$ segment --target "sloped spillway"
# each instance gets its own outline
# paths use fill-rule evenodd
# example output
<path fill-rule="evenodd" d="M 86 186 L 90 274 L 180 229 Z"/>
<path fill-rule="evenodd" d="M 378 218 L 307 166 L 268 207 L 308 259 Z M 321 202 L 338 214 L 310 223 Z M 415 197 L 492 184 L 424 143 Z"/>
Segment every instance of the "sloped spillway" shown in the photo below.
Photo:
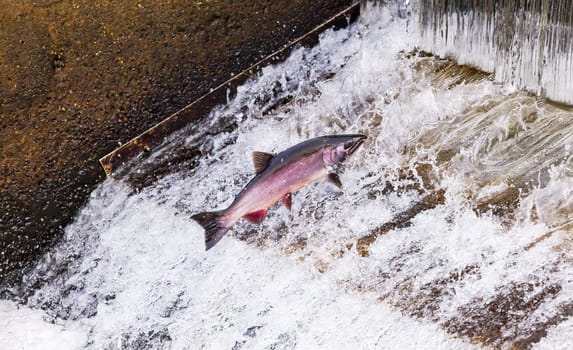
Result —
<path fill-rule="evenodd" d="M 296 50 L 284 63 L 265 68 L 259 77 L 240 87 L 236 97 L 212 111 L 207 122 L 184 131 L 121 179 L 109 179 L 95 191 L 75 222 L 66 229 L 65 241 L 47 255 L 25 282 L 32 292 L 21 310 L 6 302 L 0 309 L 1 320 L 19 320 L 21 329 L 42 329 L 26 336 L 49 343 L 112 349 L 172 348 L 243 349 L 370 348 L 390 349 L 471 348 L 483 346 L 546 349 L 571 347 L 573 300 L 573 195 L 571 143 L 573 139 L 572 111 L 494 81 L 492 76 L 415 50 L 417 34 L 410 19 L 395 16 L 393 8 L 370 9 L 358 22 L 345 29 L 325 32 L 316 48 Z M 203 230 L 189 218 L 193 212 L 226 207 L 252 175 L 251 151 L 278 151 L 312 136 L 335 133 L 364 133 L 370 137 L 340 175 L 345 188 L 341 191 L 324 182 L 294 193 L 292 211 L 276 206 L 259 227 L 242 221 L 212 251 L 204 252 Z M 7 325 L 1 328 L 13 337 L 0 337 L 0 348 L 16 347 L 28 341 Z M 169 167 L 168 173 L 157 172 L 159 165 Z"/>

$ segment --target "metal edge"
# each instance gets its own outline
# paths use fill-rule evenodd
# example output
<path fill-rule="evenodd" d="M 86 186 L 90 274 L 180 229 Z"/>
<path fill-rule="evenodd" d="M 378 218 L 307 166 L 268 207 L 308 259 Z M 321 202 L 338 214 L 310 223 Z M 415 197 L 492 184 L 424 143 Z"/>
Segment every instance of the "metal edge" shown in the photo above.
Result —
<path fill-rule="evenodd" d="M 317 43 L 319 34 L 331 27 L 343 27 L 358 17 L 360 9 L 360 2 L 356 2 L 310 31 L 262 59 L 191 103 L 111 152 L 98 160 L 107 176 L 111 176 L 124 163 L 143 153 L 149 153 L 155 147 L 161 144 L 165 138 L 174 132 L 179 131 L 193 121 L 203 118 L 216 106 L 226 100 L 229 89 L 233 91 L 263 67 L 286 58 L 292 49 L 298 45 L 311 45 Z"/>

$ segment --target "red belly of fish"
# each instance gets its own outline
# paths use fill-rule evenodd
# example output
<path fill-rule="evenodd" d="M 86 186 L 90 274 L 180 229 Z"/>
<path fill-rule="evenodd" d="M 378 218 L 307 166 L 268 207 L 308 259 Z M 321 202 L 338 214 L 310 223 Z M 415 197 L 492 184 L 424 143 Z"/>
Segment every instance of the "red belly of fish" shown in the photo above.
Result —
<path fill-rule="evenodd" d="M 320 153 L 311 155 L 302 158 L 290 164 L 286 164 L 280 168 L 262 175 L 260 179 L 249 188 L 247 190 L 239 201 L 233 207 L 229 208 L 229 213 L 235 221 L 239 218 L 245 216 L 251 221 L 256 222 L 262 221 L 268 209 L 276 203 L 292 193 L 297 191 L 307 185 L 316 181 L 328 173 L 322 162 L 322 156 Z"/>

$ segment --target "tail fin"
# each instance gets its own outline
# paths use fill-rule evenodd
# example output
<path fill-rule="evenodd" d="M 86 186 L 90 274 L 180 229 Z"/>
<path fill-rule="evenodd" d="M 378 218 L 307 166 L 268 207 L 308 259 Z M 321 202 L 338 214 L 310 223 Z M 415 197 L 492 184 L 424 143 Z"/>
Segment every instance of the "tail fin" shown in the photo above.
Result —
<path fill-rule="evenodd" d="M 204 212 L 193 215 L 192 219 L 198 222 L 205 230 L 205 238 L 206 250 L 208 250 L 218 243 L 225 234 L 229 229 L 229 228 L 225 226 L 222 219 L 223 211 L 218 211 L 214 212 Z"/>

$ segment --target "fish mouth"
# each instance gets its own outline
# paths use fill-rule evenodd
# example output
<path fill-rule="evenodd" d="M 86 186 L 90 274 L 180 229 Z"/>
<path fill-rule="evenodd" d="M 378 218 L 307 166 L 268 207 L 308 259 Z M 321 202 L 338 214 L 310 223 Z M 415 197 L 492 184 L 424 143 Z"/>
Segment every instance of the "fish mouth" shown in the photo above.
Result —
<path fill-rule="evenodd" d="M 360 135 L 355 138 L 355 139 L 351 141 L 349 146 L 346 150 L 347 156 L 349 156 L 356 152 L 359 147 L 366 141 L 367 137 L 364 135 Z"/>

